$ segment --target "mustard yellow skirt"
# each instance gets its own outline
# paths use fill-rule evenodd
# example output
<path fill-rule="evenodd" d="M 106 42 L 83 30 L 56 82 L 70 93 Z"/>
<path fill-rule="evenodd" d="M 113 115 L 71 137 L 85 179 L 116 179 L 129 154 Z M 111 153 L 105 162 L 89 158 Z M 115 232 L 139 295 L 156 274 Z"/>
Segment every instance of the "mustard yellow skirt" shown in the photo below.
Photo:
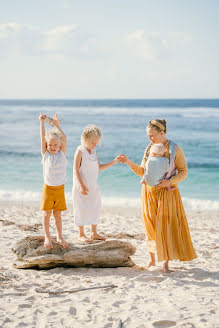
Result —
<path fill-rule="evenodd" d="M 59 211 L 63 211 L 67 209 L 65 199 L 64 189 L 64 185 L 58 186 L 49 186 L 45 184 L 44 183 L 41 201 L 41 210 L 46 211 L 50 211 L 54 209 L 54 210 Z"/>
<path fill-rule="evenodd" d="M 142 198 L 141 196 L 143 225 L 145 229 L 146 241 L 149 252 L 157 253 L 158 261 L 174 260 L 189 261 L 197 257 L 194 249 L 192 243 L 187 220 L 182 201 L 178 187 L 176 189 L 169 191 L 165 188 L 151 187 L 144 185 L 142 187 Z"/>

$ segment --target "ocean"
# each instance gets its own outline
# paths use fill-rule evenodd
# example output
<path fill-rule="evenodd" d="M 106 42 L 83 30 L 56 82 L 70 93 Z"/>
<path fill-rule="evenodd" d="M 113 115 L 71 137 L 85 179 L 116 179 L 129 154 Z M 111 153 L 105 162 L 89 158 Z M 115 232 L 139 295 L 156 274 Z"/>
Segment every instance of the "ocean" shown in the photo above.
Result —
<path fill-rule="evenodd" d="M 188 166 L 188 177 L 179 186 L 185 207 L 191 210 L 219 210 L 219 99 L 146 99 L 72 100 L 68 99 L 64 100 L 2 100 L 0 102 L 0 168 L 1 172 L 0 201 L 40 202 L 43 180 L 40 149 L 39 122 L 38 118 L 41 111 L 51 117 L 56 112 L 62 121 L 61 126 L 67 136 L 67 156 L 68 162 L 66 192 L 67 201 L 71 202 L 73 155 L 80 142 L 80 136 L 83 129 L 87 124 L 96 124 L 101 128 L 104 137 L 97 149 L 98 158 L 102 164 L 112 160 L 119 154 L 126 154 L 133 162 L 140 163 L 145 149 L 149 142 L 145 129 L 148 121 L 155 118 L 166 119 L 167 123 L 167 138 L 172 140 L 183 148 Z M 99 173 L 99 183 L 101 191 L 103 205 L 110 206 L 122 206 L 131 207 L 140 206 L 140 195 L 141 191 L 140 178 L 133 173 L 126 165 L 119 164 Z"/>

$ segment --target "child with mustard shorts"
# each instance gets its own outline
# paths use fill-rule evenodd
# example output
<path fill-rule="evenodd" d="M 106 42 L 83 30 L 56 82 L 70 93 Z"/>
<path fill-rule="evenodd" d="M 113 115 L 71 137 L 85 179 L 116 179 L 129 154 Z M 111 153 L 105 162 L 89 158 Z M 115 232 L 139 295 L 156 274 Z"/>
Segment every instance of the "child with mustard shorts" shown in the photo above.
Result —
<path fill-rule="evenodd" d="M 66 171 L 67 163 L 66 156 L 67 138 L 62 130 L 59 126 L 60 122 L 56 114 L 51 119 L 41 113 L 39 117 L 40 123 L 41 147 L 44 182 L 41 203 L 41 209 L 43 212 L 43 228 L 45 236 L 44 245 L 47 249 L 53 247 L 49 229 L 50 221 L 50 217 L 53 212 L 57 234 L 57 242 L 61 244 L 64 248 L 68 248 L 68 243 L 62 238 L 62 228 L 61 211 L 65 211 L 67 209 L 65 200 L 64 187 L 66 180 Z M 46 121 L 55 128 L 45 133 L 45 121 Z"/>

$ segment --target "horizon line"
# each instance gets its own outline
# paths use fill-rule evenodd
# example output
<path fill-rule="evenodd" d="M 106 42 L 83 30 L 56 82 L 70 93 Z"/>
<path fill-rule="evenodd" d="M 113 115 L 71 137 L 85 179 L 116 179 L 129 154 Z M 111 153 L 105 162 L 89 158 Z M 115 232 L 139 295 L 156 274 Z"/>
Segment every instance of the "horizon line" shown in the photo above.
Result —
<path fill-rule="evenodd" d="M 219 97 L 205 97 L 207 98 L 201 97 L 186 97 L 180 98 L 182 97 L 166 98 L 141 98 L 143 97 L 135 98 L 104 98 L 106 97 L 100 98 L 47 98 L 41 97 L 43 98 L 0 98 L 0 101 L 9 100 L 81 100 L 79 101 L 84 100 L 219 100 Z"/>

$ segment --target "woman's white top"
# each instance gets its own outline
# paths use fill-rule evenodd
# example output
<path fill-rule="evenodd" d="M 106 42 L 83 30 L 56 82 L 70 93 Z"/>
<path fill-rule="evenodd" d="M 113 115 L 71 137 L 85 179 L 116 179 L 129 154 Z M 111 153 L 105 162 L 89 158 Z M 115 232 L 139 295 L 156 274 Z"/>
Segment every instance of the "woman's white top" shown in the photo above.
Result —
<path fill-rule="evenodd" d="M 84 184 L 88 189 L 88 195 L 81 194 L 80 189 L 80 185 L 74 172 L 73 175 L 73 205 L 75 224 L 77 226 L 82 226 L 86 225 L 97 224 L 100 218 L 101 204 L 100 190 L 97 182 L 99 170 L 99 165 L 97 155 L 95 149 L 93 149 L 90 154 L 85 147 L 81 145 L 77 147 L 82 153 L 82 158 L 81 165 L 79 169 L 80 176 Z"/>
<path fill-rule="evenodd" d="M 50 154 L 47 150 L 44 154 L 42 158 L 43 171 L 44 179 L 44 184 L 48 185 L 49 186 L 58 186 L 62 185 L 66 183 L 66 174 L 67 160 L 65 155 L 63 151 L 61 149 L 59 152 L 55 154 Z"/>

